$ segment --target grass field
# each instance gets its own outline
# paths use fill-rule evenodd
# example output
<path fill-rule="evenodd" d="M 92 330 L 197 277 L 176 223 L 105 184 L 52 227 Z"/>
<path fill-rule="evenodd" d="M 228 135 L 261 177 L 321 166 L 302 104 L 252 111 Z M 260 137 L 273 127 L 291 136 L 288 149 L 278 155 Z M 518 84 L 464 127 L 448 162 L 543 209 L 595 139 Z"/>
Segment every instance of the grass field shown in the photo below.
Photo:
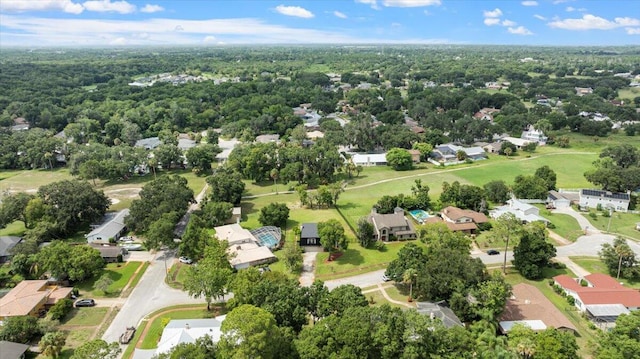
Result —
<path fill-rule="evenodd" d="M 640 240 L 640 231 L 636 230 L 636 224 L 640 222 L 640 214 L 614 212 L 611 217 L 605 217 L 598 213 L 595 219 L 588 215 L 583 216 L 588 219 L 592 226 L 601 230 L 604 232 L 609 232 L 614 235 L 618 234 L 637 241 Z M 592 210 L 592 212 L 597 213 L 596 211 Z"/>
<path fill-rule="evenodd" d="M 23 222 L 21 221 L 15 221 L 7 225 L 7 227 L 0 229 L 0 236 L 20 236 L 24 233 L 26 229 Z"/>
<path fill-rule="evenodd" d="M 87 308 L 73 308 L 62 325 L 67 326 L 95 326 L 99 325 L 109 309 L 105 307 L 91 307 Z"/>
<path fill-rule="evenodd" d="M 573 242 L 580 236 L 584 234 L 583 230 L 578 223 L 573 217 L 565 214 L 557 213 L 553 213 L 546 209 L 545 209 L 543 205 L 536 205 L 540 210 L 540 215 L 547 219 L 555 226 L 552 230 L 560 236 Z"/>
<path fill-rule="evenodd" d="M 619 90 L 618 91 L 618 98 L 622 99 L 626 99 L 625 104 L 626 105 L 627 103 L 631 103 L 634 99 L 635 98 L 640 96 L 640 88 L 636 87 L 634 88 L 629 87 L 627 88 L 623 88 Z"/>
<path fill-rule="evenodd" d="M 573 256 L 575 257 L 570 257 L 571 260 L 581 267 L 588 271 L 592 273 L 602 273 L 611 275 L 615 277 L 617 273 L 609 273 L 609 272 L 604 262 L 601 261 L 599 257 Z M 631 280 L 623 278 L 619 278 L 619 281 L 628 287 L 640 289 L 640 280 Z"/>
<path fill-rule="evenodd" d="M 117 297 L 129 281 L 136 271 L 142 264 L 142 262 L 130 261 L 131 262 L 120 263 L 120 267 L 115 263 L 109 263 L 100 275 L 77 284 L 76 286 L 85 296 L 102 297 Z M 105 272 L 114 282 L 109 286 L 107 294 L 100 290 L 94 289 L 94 284 Z"/>

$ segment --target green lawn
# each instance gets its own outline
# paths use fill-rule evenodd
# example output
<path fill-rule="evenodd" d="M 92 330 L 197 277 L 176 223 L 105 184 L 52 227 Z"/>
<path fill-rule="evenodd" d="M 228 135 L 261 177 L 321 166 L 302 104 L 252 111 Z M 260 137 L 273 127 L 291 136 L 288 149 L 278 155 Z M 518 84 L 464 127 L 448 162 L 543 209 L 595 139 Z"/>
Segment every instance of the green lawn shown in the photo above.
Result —
<path fill-rule="evenodd" d="M 565 214 L 557 213 L 553 213 L 546 209 L 545 209 L 543 205 L 536 205 L 540 210 L 540 215 L 547 219 L 555 226 L 552 230 L 559 235 L 573 242 L 579 237 L 584 234 L 583 230 L 578 223 L 576 219 L 571 216 Z"/>
<path fill-rule="evenodd" d="M 11 171 L 0 171 L 0 193 L 7 191 L 12 191 L 29 192 L 33 193 L 41 186 L 52 182 L 71 179 L 72 177 L 67 169 L 57 169 L 53 170 L 33 170 Z"/>
<path fill-rule="evenodd" d="M 135 272 L 142 264 L 142 262 L 130 261 L 131 262 L 117 263 L 109 263 L 103 271 L 103 273 L 95 277 L 77 284 L 76 286 L 85 296 L 102 297 L 117 297 L 129 281 Z M 105 293 L 99 290 L 93 288 L 95 282 L 104 273 L 108 274 L 113 281 L 113 283 L 109 286 L 108 293 Z"/>
<path fill-rule="evenodd" d="M 640 231 L 636 230 L 636 224 L 640 222 L 640 214 L 614 212 L 611 217 L 606 217 L 592 209 L 592 213 L 597 213 L 597 217 L 595 219 L 588 215 L 584 215 L 594 227 L 606 232 L 608 231 L 615 235 L 617 234 L 625 236 L 635 240 L 640 240 Z"/>
<path fill-rule="evenodd" d="M 62 324 L 62 325 L 67 326 L 98 326 L 102 321 L 109 309 L 110 308 L 104 307 L 85 307 L 81 308 L 73 308 Z"/>
<path fill-rule="evenodd" d="M 150 264 L 149 262 L 144 262 L 138 271 L 137 274 L 134 274 L 134 278 L 131 281 L 129 286 L 125 291 L 121 293 L 121 297 L 128 297 L 131 292 L 137 285 Z"/>
<path fill-rule="evenodd" d="M 578 256 L 574 256 L 569 258 L 578 265 L 588 271 L 592 273 L 602 273 L 612 275 L 614 278 L 616 273 L 609 273 L 609 272 L 605 264 L 601 261 L 599 257 Z M 628 287 L 640 289 L 640 280 L 630 280 L 623 278 L 621 278 L 618 280 Z"/>
<path fill-rule="evenodd" d="M 634 87 L 636 88 L 627 87 L 629 88 L 623 88 L 618 90 L 618 98 L 622 99 L 626 99 L 625 104 L 625 106 L 627 102 L 632 102 L 634 98 L 640 96 L 640 88 Z"/>
<path fill-rule="evenodd" d="M 176 319 L 191 319 L 210 318 L 214 316 L 214 312 L 208 312 L 205 307 L 198 309 L 188 309 L 169 312 L 161 315 L 148 325 L 150 325 L 149 329 L 140 346 L 141 349 L 152 349 L 157 347 L 157 344 L 160 339 L 163 330 L 162 323 L 163 318 Z M 139 330 L 143 330 L 141 327 Z"/>
<path fill-rule="evenodd" d="M 363 248 L 358 243 L 350 243 L 348 249 L 336 260 L 329 262 L 327 261 L 329 254 L 328 252 L 318 253 L 316 263 L 316 278 L 322 280 L 328 280 L 341 278 L 360 274 L 372 271 L 386 268 L 389 262 L 396 258 L 398 251 L 408 242 L 400 242 L 396 243 L 389 243 L 384 246 L 382 250 Z M 418 241 L 413 242 L 420 245 Z"/>
<path fill-rule="evenodd" d="M 5 228 L 0 229 L 0 236 L 21 236 L 26 230 L 26 229 L 23 222 L 21 221 L 14 221 L 6 226 Z"/>
<path fill-rule="evenodd" d="M 398 307 L 396 308 L 406 309 L 407 307 L 394 303 L 387 301 L 383 294 L 378 290 L 379 291 L 375 291 L 364 294 L 366 298 L 369 302 L 373 301 L 373 306 L 377 306 L 388 305 L 392 307 Z M 406 296 L 405 299 L 403 300 L 406 300 Z"/>

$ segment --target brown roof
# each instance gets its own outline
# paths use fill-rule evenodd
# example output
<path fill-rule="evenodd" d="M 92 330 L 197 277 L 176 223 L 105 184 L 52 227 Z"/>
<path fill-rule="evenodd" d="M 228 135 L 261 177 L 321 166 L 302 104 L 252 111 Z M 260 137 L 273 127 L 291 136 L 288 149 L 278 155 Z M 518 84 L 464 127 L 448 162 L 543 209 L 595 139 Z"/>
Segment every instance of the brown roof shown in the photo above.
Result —
<path fill-rule="evenodd" d="M 90 247 L 97 249 L 100 253 L 102 258 L 114 258 L 118 257 L 118 255 L 122 254 L 122 248 L 117 246 L 107 246 L 93 245 Z"/>
<path fill-rule="evenodd" d="M 389 228 L 410 226 L 409 221 L 405 218 L 403 214 L 399 213 L 395 213 L 391 214 L 372 214 L 371 216 L 372 220 L 377 224 L 377 228 L 381 228 L 385 227 Z"/>
<path fill-rule="evenodd" d="M 566 328 L 576 331 L 575 327 L 560 310 L 557 309 L 550 300 L 543 295 L 537 288 L 529 284 L 521 283 L 513 286 L 512 293 L 512 297 L 508 299 L 504 311 L 501 316 L 500 321 L 507 321 L 532 320 L 542 320 L 546 326 L 557 328 Z"/>
<path fill-rule="evenodd" d="M 476 223 L 484 223 L 488 222 L 488 218 L 482 213 L 477 212 L 470 210 L 465 210 L 452 206 L 448 206 L 442 210 L 442 214 L 443 214 L 451 220 L 456 221 L 461 218 L 466 217 L 470 218 Z"/>
<path fill-rule="evenodd" d="M 454 223 L 446 221 L 445 222 L 446 224 L 449 229 L 453 231 L 466 231 L 479 229 L 478 228 L 476 224 L 472 222 L 462 223 Z"/>

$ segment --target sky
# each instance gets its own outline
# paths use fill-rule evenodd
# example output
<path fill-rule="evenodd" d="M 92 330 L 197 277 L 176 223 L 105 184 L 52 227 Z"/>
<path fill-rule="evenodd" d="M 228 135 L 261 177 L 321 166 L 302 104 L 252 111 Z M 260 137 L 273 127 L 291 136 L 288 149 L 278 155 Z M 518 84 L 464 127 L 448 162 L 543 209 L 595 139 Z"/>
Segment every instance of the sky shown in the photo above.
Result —
<path fill-rule="evenodd" d="M 640 45 L 640 0 L 504 0 L 500 1 L 452 0 L 311 0 L 307 1 L 229 0 L 0 0 L 0 47 L 17 46 L 92 46 L 193 45 L 272 44 L 432 44 L 529 45 Z"/>

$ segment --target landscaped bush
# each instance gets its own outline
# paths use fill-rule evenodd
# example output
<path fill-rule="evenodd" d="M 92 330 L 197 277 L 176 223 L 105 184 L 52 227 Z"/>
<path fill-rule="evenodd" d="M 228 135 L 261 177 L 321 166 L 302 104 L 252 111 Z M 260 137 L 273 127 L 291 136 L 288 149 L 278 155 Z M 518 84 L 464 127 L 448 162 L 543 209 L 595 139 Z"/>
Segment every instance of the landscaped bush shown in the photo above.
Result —
<path fill-rule="evenodd" d="M 586 280 L 582 279 L 580 280 L 580 284 L 583 288 L 584 287 L 588 286 L 588 284 Z"/>
<path fill-rule="evenodd" d="M 597 217 L 596 213 L 594 212 L 590 212 L 589 215 L 592 219 L 596 219 Z"/>
<path fill-rule="evenodd" d="M 73 309 L 73 304 L 72 300 L 66 298 L 60 300 L 50 308 L 49 313 L 51 320 L 60 320 L 66 317 L 66 315 Z"/>
<path fill-rule="evenodd" d="M 575 298 L 573 296 L 567 295 L 566 298 L 567 302 L 571 305 L 575 305 Z"/>
<path fill-rule="evenodd" d="M 553 223 L 549 222 L 547 225 L 547 228 L 550 229 L 555 229 L 556 227 Z"/>

